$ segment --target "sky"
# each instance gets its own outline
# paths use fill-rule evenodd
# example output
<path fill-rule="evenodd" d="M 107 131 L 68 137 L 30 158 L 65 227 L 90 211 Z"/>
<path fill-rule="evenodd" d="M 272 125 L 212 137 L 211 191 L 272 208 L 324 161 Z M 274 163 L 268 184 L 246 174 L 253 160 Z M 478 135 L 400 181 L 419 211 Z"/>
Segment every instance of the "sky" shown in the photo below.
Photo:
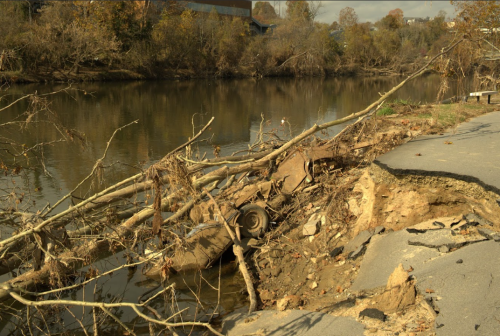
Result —
<path fill-rule="evenodd" d="M 370 21 L 373 23 L 387 15 L 390 10 L 398 8 L 402 9 L 405 17 L 433 17 L 437 15 L 439 10 L 443 10 L 447 13 L 447 17 L 453 18 L 455 11 L 449 0 L 445 1 L 321 1 L 322 5 L 320 13 L 315 20 L 330 24 L 334 21 L 338 21 L 338 17 L 340 10 L 346 7 L 352 7 L 357 14 L 360 22 L 365 22 Z M 285 11 L 285 1 L 268 1 L 278 7 L 281 5 L 281 12 Z"/>

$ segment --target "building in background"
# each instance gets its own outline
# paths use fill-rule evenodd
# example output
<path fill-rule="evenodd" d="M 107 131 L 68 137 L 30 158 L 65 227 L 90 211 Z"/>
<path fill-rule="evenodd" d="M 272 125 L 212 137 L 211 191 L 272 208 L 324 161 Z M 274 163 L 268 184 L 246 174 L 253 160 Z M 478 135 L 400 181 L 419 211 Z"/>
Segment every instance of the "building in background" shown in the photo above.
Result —
<path fill-rule="evenodd" d="M 429 17 L 424 18 L 418 17 L 404 17 L 403 19 L 405 24 L 407 25 L 422 24 L 423 24 L 432 20 L 434 19 Z"/>
<path fill-rule="evenodd" d="M 228 16 L 238 17 L 245 21 L 249 23 L 252 21 L 252 1 L 248 0 L 232 0 L 227 1 L 221 0 L 197 0 L 195 1 L 186 1 L 184 2 L 187 8 L 191 9 L 197 12 L 209 13 L 215 8 L 218 14 Z"/>
<path fill-rule="evenodd" d="M 234 0 L 230 1 L 218 0 L 197 0 L 195 1 L 189 1 L 181 2 L 188 8 L 197 12 L 210 13 L 214 8 L 220 16 L 221 15 L 241 18 L 244 21 L 249 23 L 250 31 L 253 35 L 264 34 L 268 32 L 272 32 L 276 26 L 272 24 L 266 24 L 259 21 L 252 17 L 252 1 L 248 0 Z"/>

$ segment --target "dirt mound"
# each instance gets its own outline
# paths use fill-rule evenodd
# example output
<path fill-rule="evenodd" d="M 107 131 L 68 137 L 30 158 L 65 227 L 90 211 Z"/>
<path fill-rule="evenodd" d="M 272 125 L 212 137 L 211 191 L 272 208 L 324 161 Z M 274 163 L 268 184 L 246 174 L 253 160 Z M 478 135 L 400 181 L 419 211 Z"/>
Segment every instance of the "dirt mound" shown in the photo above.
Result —
<path fill-rule="evenodd" d="M 387 322 L 375 321 L 371 318 L 364 318 L 364 322 L 369 329 L 389 328 L 391 332 L 407 330 L 400 326 L 407 322 L 416 331 L 432 329 L 435 314 L 421 297 L 415 298 L 414 286 L 406 282 L 404 291 L 391 291 L 370 295 L 351 292 L 350 287 L 357 275 L 363 252 L 363 242 L 355 252 L 344 248 L 361 232 L 370 232 L 370 236 L 384 230 L 399 230 L 434 218 L 451 216 L 460 217 L 464 214 L 474 213 L 493 222 L 500 216 L 500 209 L 496 201 L 497 195 L 486 191 L 479 185 L 442 177 L 394 176 L 375 165 L 366 168 L 353 169 L 343 176 L 329 177 L 324 183 L 324 191 L 297 198 L 297 208 L 277 230 L 280 234 L 273 237 L 253 255 L 255 268 L 259 276 L 258 292 L 260 296 L 261 308 L 276 309 L 276 304 L 289 296 L 301 299 L 301 308 L 313 311 L 327 312 L 334 315 L 358 317 L 363 310 L 372 308 L 393 314 L 397 311 L 400 325 L 387 326 Z M 324 219 L 319 226 L 319 231 L 313 235 L 304 235 L 304 226 L 314 214 L 322 214 Z M 327 191 L 327 185 L 335 180 L 335 190 Z M 407 297 L 413 287 L 413 302 Z M 500 230 L 499 224 L 494 224 L 494 230 Z"/>

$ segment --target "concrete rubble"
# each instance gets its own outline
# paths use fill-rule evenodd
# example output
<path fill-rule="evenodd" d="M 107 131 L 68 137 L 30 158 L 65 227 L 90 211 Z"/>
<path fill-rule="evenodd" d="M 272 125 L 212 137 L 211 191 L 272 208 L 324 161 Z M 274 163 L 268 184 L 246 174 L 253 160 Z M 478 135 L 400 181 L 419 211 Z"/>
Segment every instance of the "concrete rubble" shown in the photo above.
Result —
<path fill-rule="evenodd" d="M 436 217 L 397 231 L 380 226 L 363 230 L 344 244 L 339 243 L 325 253 L 304 250 L 304 252 L 275 250 L 263 251 L 266 257 L 258 263 L 270 279 L 283 279 L 284 284 L 293 283 L 287 265 L 309 260 L 303 271 L 303 291 L 290 291 L 283 296 L 270 289 L 261 290 L 260 295 L 262 302 L 272 304 L 275 308 L 247 315 L 237 311 L 224 319 L 224 330 L 229 335 L 391 335 L 380 330 L 402 330 L 401 335 L 494 335 L 499 328 L 497 304 L 500 300 L 500 294 L 497 290 L 500 277 L 500 244 L 499 223 L 493 223 L 474 213 L 447 217 Z M 344 285 L 333 285 L 338 297 L 333 304 L 315 305 L 317 312 L 305 310 L 309 303 L 309 293 L 323 294 L 331 290 L 324 286 L 326 269 L 333 265 L 332 271 L 341 270 L 351 282 Z M 336 225 L 327 225 L 321 214 L 312 213 L 301 227 L 301 237 L 311 246 L 316 243 L 308 241 L 307 237 L 320 236 Z M 339 232 L 331 236 L 332 241 L 342 241 L 343 235 Z M 275 256 L 270 258 L 269 251 L 274 251 Z"/>
<path fill-rule="evenodd" d="M 482 234 L 473 234 L 469 236 L 454 236 L 448 228 L 437 229 L 433 227 L 426 231 L 404 230 L 373 238 L 368 246 L 357 277 L 351 289 L 357 291 L 367 291 L 382 286 L 396 265 L 401 269 L 411 269 L 410 276 L 414 279 L 417 290 L 433 308 L 437 314 L 435 321 L 435 335 L 495 335 L 499 327 L 497 319 L 500 294 L 496 289 L 500 282 L 500 245 L 494 240 L 500 236 L 498 232 L 485 228 L 478 229 Z M 430 223 L 422 223 L 414 227 L 421 229 Z M 440 251 L 441 247 L 446 247 L 446 254 Z"/>
<path fill-rule="evenodd" d="M 500 126 L 500 113 L 481 117 L 469 125 L 460 126 L 456 133 L 427 135 L 398 147 L 380 156 L 366 168 L 336 175 L 334 185 L 329 178 L 330 171 L 339 165 L 339 160 L 315 161 L 331 157 L 331 147 L 313 147 L 289 152 L 273 175 L 276 184 L 244 189 L 236 204 L 253 200 L 269 204 L 275 189 L 280 187 L 280 194 L 294 197 L 292 225 L 279 227 L 271 239 L 253 244 L 255 252 L 251 258 L 257 269 L 256 287 L 261 311 L 249 314 L 237 310 L 223 319 L 223 332 L 227 335 L 380 335 L 421 336 L 440 335 L 496 335 L 499 329 L 500 275 L 500 225 L 498 169 L 490 154 L 482 151 L 482 145 L 491 134 L 482 132 L 476 138 L 468 136 L 477 130 L 481 122 L 488 122 L 484 127 Z M 488 163 L 491 171 L 472 165 L 457 165 L 457 161 L 463 154 L 463 145 L 470 143 Z M 364 147 L 362 154 L 382 143 L 397 144 L 404 136 L 397 129 L 378 135 L 378 143 L 355 140 Z M 347 153 L 353 149 L 341 142 L 339 146 Z M 352 154 L 341 163 L 352 165 Z M 326 177 L 315 174 L 322 169 L 326 169 Z M 443 139 L 456 145 L 443 147 Z M 267 207 L 271 212 L 278 213 L 277 208 Z M 291 215 L 284 210 L 283 217 Z"/>
<path fill-rule="evenodd" d="M 241 312 L 235 312 L 224 319 L 224 330 L 229 335 L 358 335 L 368 334 L 389 335 L 380 332 L 380 327 L 394 323 L 397 315 L 410 316 L 412 310 L 417 311 L 414 318 L 405 322 L 403 335 L 417 335 L 426 330 L 422 335 L 494 335 L 498 330 L 498 309 L 497 304 L 500 300 L 500 293 L 496 290 L 500 284 L 500 244 L 500 233 L 492 229 L 493 224 L 476 215 L 468 215 L 435 218 L 398 231 L 386 230 L 382 226 L 362 231 L 345 245 L 336 247 L 328 253 L 310 257 L 313 264 L 326 265 L 327 260 L 340 260 L 336 265 L 345 265 L 344 257 L 351 260 L 362 257 L 351 287 L 346 291 L 347 299 L 334 305 L 328 310 L 331 314 L 302 310 L 308 298 L 294 293 L 276 300 L 276 309 L 263 311 L 247 315 Z M 310 268 L 311 273 L 304 275 L 309 290 L 316 291 L 321 285 L 321 275 Z M 303 227 L 304 233 L 306 226 L 311 225 L 314 229 L 308 233 L 315 234 L 326 229 L 321 223 L 321 217 L 313 214 Z M 263 300 L 274 301 L 275 295 L 265 290 L 260 295 Z M 427 320 L 417 318 L 426 314 Z M 364 253 L 357 256 L 361 248 Z"/>
<path fill-rule="evenodd" d="M 326 265 L 326 260 L 335 260 L 342 256 L 350 259 L 362 247 L 364 251 L 358 272 L 347 292 L 347 299 L 335 305 L 329 310 L 330 314 L 308 311 L 302 308 L 308 300 L 304 295 L 292 294 L 276 299 L 276 309 L 256 312 L 249 315 L 241 311 L 234 312 L 224 319 L 223 331 L 230 335 L 346 335 L 380 334 L 380 327 L 394 322 L 397 314 L 410 315 L 413 309 L 419 312 L 416 316 L 427 314 L 427 320 L 415 318 L 404 323 L 405 335 L 418 335 L 425 330 L 434 330 L 433 333 L 422 333 L 422 335 L 494 335 L 498 330 L 498 305 L 500 294 L 496 289 L 500 286 L 500 257 L 499 232 L 493 230 L 481 217 L 476 215 L 472 226 L 472 220 L 466 221 L 464 216 L 437 218 L 419 223 L 405 230 L 385 231 L 383 227 L 362 231 L 344 246 L 340 246 L 320 258 L 314 257 L 314 264 Z M 303 276 L 310 291 L 316 291 L 321 283 L 321 275 L 313 271 Z M 315 231 L 324 230 L 319 217 L 312 215 L 306 224 L 314 223 Z M 272 300 L 276 297 L 268 290 L 260 293 L 262 300 Z M 468 224 L 467 232 L 455 233 L 452 227 Z M 340 311 L 343 316 L 337 316 Z"/>

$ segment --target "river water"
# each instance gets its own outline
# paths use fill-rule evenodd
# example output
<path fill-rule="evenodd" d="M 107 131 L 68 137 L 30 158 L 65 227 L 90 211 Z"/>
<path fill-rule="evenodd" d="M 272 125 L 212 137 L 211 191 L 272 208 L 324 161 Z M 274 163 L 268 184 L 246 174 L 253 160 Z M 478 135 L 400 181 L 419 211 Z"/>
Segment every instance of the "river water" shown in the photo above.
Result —
<path fill-rule="evenodd" d="M 47 108 L 58 117 L 66 127 L 85 133 L 86 144 L 73 143 L 48 146 L 43 153 L 49 176 L 37 171 L 24 173 L 37 189 L 30 197 L 36 209 L 41 209 L 48 203 L 53 204 L 72 189 L 89 174 L 97 159 L 103 155 L 110 137 L 116 129 L 133 121 L 139 122 L 118 132 L 110 145 L 105 162 L 105 174 L 100 189 L 109 186 L 126 177 L 135 174 L 186 141 L 214 116 L 214 122 L 201 139 L 207 140 L 199 144 L 199 154 L 213 157 L 213 146 L 221 146 L 221 155 L 228 155 L 254 142 L 261 123 L 261 115 L 265 118 L 264 130 L 273 130 L 283 138 L 298 134 L 314 124 L 338 119 L 363 109 L 403 79 L 393 77 L 351 78 L 259 79 L 171 81 L 146 81 L 74 84 L 66 92 L 49 97 L 50 103 Z M 130 270 L 117 271 L 113 276 L 100 281 L 95 294 L 93 286 L 87 286 L 85 292 L 81 290 L 63 294 L 66 299 L 95 301 L 102 300 L 119 300 L 135 302 L 140 295 L 159 284 L 141 275 L 140 269 Z M 172 302 L 161 300 L 154 303 L 155 309 L 167 314 L 172 304 L 178 309 L 191 306 L 187 319 L 209 313 L 218 300 L 218 293 L 198 277 L 190 287 L 201 296 L 197 299 L 185 285 Z M 439 85 L 439 77 L 434 74 L 415 79 L 397 92 L 391 99 L 404 99 L 419 103 L 435 103 Z M 25 143 L 27 147 L 41 141 L 53 141 L 61 138 L 59 131 L 49 125 L 39 125 L 22 133 L 17 127 L 3 128 L 3 135 Z M 232 272 L 222 277 L 224 282 L 221 298 L 222 311 L 230 311 L 245 304 L 244 296 L 240 295 L 241 279 L 235 279 Z M 45 93 L 63 89 L 68 85 L 14 85 L 5 94 L 1 107 L 27 93 Z M 22 101 L 0 115 L 0 124 L 12 120 L 30 106 Z M 62 311 L 57 315 L 65 324 L 64 328 L 80 334 L 80 326 L 68 312 Z M 147 325 L 136 319 L 125 309 L 119 314 L 121 319 L 131 325 L 141 326 L 144 334 L 149 334 Z M 18 322 L 24 322 L 13 317 L 0 321 L 0 335 L 7 334 L 15 329 Z M 103 259 L 99 267 L 107 270 L 123 263 L 123 254 Z M 73 311 L 88 326 L 92 326 L 92 318 L 88 310 L 80 308 Z M 214 274 L 205 274 L 212 286 L 218 287 L 217 267 Z M 82 197 L 91 193 L 90 186 L 78 191 Z M 111 334 L 117 327 L 111 324 L 103 329 Z M 341 130 L 339 126 L 328 131 L 332 135 Z M 288 121 L 286 128 L 279 125 L 284 117 Z M 456 95 L 453 88 L 444 97 Z M 5 187 L 11 182 L 4 180 L 1 185 Z M 63 203 L 61 209 L 67 208 L 69 204 Z M 4 275 L 0 280 L 4 281 L 9 275 Z M 53 331 L 62 331 L 58 326 Z"/>
<path fill-rule="evenodd" d="M 85 133 L 88 145 L 84 147 L 78 144 L 48 146 L 44 152 L 47 170 L 54 178 L 38 174 L 33 175 L 34 184 L 42 190 L 36 197 L 41 200 L 53 203 L 75 187 L 91 170 L 95 162 L 104 152 L 107 142 L 115 129 L 138 119 L 138 123 L 119 131 L 110 146 L 106 162 L 114 166 L 107 170 L 107 185 L 138 172 L 140 167 L 144 167 L 165 155 L 168 151 L 183 143 L 203 126 L 212 117 L 216 118 L 203 139 L 210 138 L 210 142 L 200 144 L 200 154 L 206 153 L 211 157 L 215 144 L 222 147 L 222 154 L 230 154 L 254 141 L 263 115 L 266 121 L 266 130 L 275 129 L 282 137 L 290 134 L 290 128 L 279 128 L 280 122 L 284 116 L 291 126 L 291 131 L 295 135 L 317 123 L 334 120 L 363 109 L 385 92 L 400 82 L 402 78 L 388 77 L 372 78 L 345 78 L 267 79 L 172 81 L 156 81 L 73 84 L 67 92 L 50 97 L 50 110 L 59 116 L 65 126 Z M 415 79 L 397 92 L 391 99 L 403 99 L 422 102 L 435 102 L 440 79 L 435 74 Z M 40 127 L 21 134 L 17 128 L 10 128 L 9 136 L 13 138 L 20 137 L 27 147 L 41 141 L 52 141 L 61 138 L 57 130 L 50 126 Z M 12 87 L 7 93 L 6 102 L 27 93 L 44 93 L 64 89 L 67 85 L 23 85 Z M 22 102 L 0 115 L 0 121 L 11 120 L 28 107 L 27 102 Z M 456 94 L 451 89 L 447 97 Z"/>

